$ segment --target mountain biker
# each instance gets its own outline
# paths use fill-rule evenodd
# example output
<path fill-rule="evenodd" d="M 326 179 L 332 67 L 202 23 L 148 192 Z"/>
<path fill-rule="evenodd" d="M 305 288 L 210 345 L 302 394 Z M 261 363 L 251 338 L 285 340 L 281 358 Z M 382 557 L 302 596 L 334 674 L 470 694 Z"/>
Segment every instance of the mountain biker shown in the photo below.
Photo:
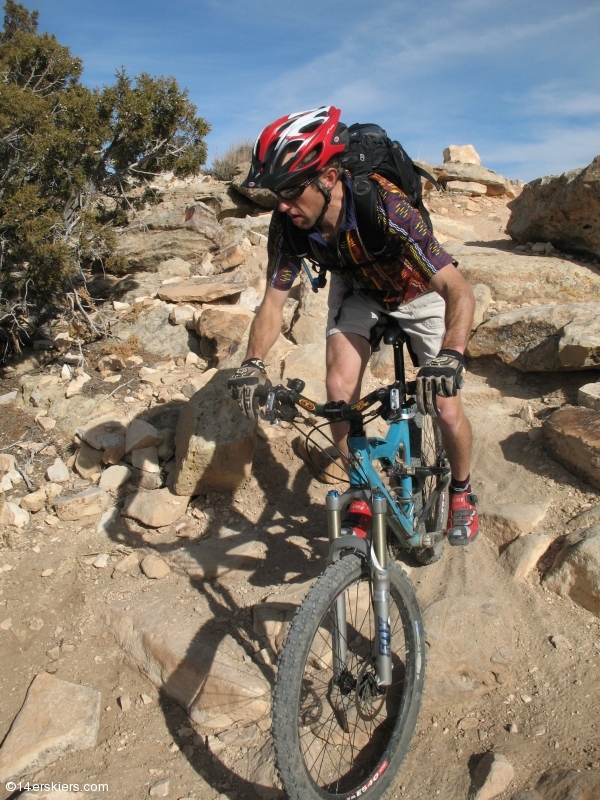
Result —
<path fill-rule="evenodd" d="M 436 414 L 452 473 L 447 537 L 452 544 L 470 544 L 478 535 L 478 517 L 470 482 L 471 426 L 463 410 L 459 390 L 463 383 L 464 354 L 472 324 L 475 296 L 450 255 L 445 252 L 399 187 L 375 174 L 378 189 L 377 214 L 386 238 L 385 252 L 375 257 L 368 252 L 358 231 L 352 192 L 352 178 L 338 161 L 348 142 L 347 127 L 340 122 L 340 109 L 327 106 L 283 117 L 264 128 L 254 146 L 251 168 L 244 186 L 271 189 L 277 198 L 268 236 L 267 289 L 252 326 L 245 360 L 227 384 L 246 414 L 253 416 L 252 400 L 255 387 L 267 380 L 263 361 L 280 333 L 284 303 L 302 265 L 290 238 L 303 234 L 311 260 L 331 270 L 326 337 L 327 396 L 330 401 L 354 402 L 360 398 L 361 381 L 371 353 L 370 336 L 383 312 L 398 319 L 418 360 L 417 395 L 420 412 Z M 332 438 L 341 451 L 347 454 L 347 423 L 332 424 Z"/>

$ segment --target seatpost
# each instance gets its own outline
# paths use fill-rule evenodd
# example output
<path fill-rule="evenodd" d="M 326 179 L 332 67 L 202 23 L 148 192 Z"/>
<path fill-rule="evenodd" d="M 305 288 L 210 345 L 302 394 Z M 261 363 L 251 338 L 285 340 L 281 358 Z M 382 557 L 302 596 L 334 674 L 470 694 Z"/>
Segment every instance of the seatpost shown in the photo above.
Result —
<path fill-rule="evenodd" d="M 401 337 L 395 341 L 393 345 L 394 357 L 395 380 L 403 385 L 405 378 L 404 352 L 403 349 L 404 341 Z"/>

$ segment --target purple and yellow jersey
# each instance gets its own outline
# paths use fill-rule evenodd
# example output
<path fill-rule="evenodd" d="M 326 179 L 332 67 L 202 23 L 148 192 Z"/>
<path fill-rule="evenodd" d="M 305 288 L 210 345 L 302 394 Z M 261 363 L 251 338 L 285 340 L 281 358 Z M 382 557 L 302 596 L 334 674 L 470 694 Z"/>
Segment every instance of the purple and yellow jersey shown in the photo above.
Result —
<path fill-rule="evenodd" d="M 429 281 L 440 269 L 455 262 L 443 249 L 425 224 L 418 210 L 411 206 L 402 190 L 379 175 L 374 176 L 379 185 L 378 216 L 386 238 L 385 254 L 377 257 L 371 255 L 362 241 L 357 226 L 352 197 L 350 178 L 344 174 L 345 192 L 344 220 L 338 235 L 337 248 L 328 245 L 318 231 L 314 230 L 306 234 L 308 258 L 338 274 L 351 286 L 357 286 L 386 308 L 392 309 L 411 300 L 430 289 Z M 291 224 L 286 215 L 274 209 L 268 239 L 268 264 L 267 275 L 268 285 L 281 290 L 290 290 L 301 267 L 300 259 L 295 255 L 287 234 L 287 226 Z"/>

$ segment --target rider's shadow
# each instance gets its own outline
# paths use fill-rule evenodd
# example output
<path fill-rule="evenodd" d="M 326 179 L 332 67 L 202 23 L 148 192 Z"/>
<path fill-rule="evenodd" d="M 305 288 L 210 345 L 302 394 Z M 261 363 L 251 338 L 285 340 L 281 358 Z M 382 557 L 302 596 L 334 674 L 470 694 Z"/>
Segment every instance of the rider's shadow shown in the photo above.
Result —
<path fill-rule="evenodd" d="M 256 789 L 261 797 L 274 796 L 272 761 L 269 757 L 268 715 L 274 671 L 271 663 L 261 663 L 255 652 L 267 643 L 253 629 L 253 605 L 244 604 L 244 593 L 240 591 L 240 580 L 250 587 L 276 587 L 303 582 L 318 575 L 325 568 L 326 541 L 314 542 L 312 536 L 326 537 L 326 517 L 321 495 L 317 505 L 312 505 L 309 489 L 312 477 L 304 466 L 294 476 L 276 459 L 268 444 L 259 439 L 252 472 L 264 499 L 262 513 L 252 520 L 234 509 L 231 496 L 223 494 L 219 517 L 210 520 L 201 540 L 180 539 L 160 544 L 152 533 L 121 519 L 109 532 L 120 543 L 136 549 L 150 545 L 170 561 L 186 565 L 190 611 L 200 602 L 202 623 L 177 622 L 160 598 L 132 612 L 122 603 L 110 623 L 120 642 L 137 655 L 145 671 L 160 688 L 160 705 L 173 740 L 180 745 L 190 764 L 212 787 L 232 798 L 252 797 Z M 256 740 L 248 747 L 235 745 L 222 755 L 215 750 L 222 744 L 214 735 L 249 725 Z M 246 558 L 241 568 L 236 565 L 235 549 L 253 542 L 265 557 Z M 189 726 L 189 717 L 202 735 L 182 734 L 182 730 Z M 235 523 L 221 521 L 235 515 Z M 212 750 L 206 745 L 209 734 Z"/>

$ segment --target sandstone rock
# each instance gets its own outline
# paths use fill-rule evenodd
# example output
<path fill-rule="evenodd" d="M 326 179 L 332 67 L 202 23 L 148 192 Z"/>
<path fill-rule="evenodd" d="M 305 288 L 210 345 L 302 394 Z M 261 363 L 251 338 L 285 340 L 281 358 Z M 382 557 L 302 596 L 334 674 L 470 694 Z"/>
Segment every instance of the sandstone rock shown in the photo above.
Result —
<path fill-rule="evenodd" d="M 169 321 L 175 325 L 185 325 L 193 319 L 196 308 L 190 305 L 179 305 L 172 309 L 169 315 Z"/>
<path fill-rule="evenodd" d="M 171 603 L 160 600 L 144 604 L 129 610 L 129 602 L 118 602 L 104 608 L 102 614 L 123 649 L 137 659 L 141 668 L 153 683 L 185 707 L 201 734 L 218 734 L 237 726 L 249 725 L 266 716 L 270 705 L 270 687 L 257 666 L 243 661 L 243 651 L 231 640 L 222 643 L 216 648 L 210 645 L 207 638 L 199 635 L 197 622 L 176 618 Z M 225 653 L 233 647 L 238 649 L 237 657 Z"/>
<path fill-rule="evenodd" d="M 453 193 L 457 193 L 472 196 L 482 196 L 487 194 L 487 188 L 484 184 L 471 181 L 467 181 L 451 180 L 446 183 L 446 191 Z"/>
<path fill-rule="evenodd" d="M 17 396 L 17 391 L 13 389 L 13 391 L 0 395 L 0 406 L 11 405 L 16 400 Z"/>
<path fill-rule="evenodd" d="M 567 172 L 559 176 L 548 176 L 533 181 L 526 185 L 519 197 L 509 204 L 512 213 L 507 226 L 507 233 L 518 242 L 537 241 L 549 241 L 560 250 L 600 255 L 600 230 L 598 224 L 600 212 L 600 156 L 597 156 L 588 167 Z"/>
<path fill-rule="evenodd" d="M 199 343 L 193 333 L 189 332 L 184 326 L 172 325 L 169 320 L 170 309 L 166 307 L 158 307 L 140 315 L 134 322 L 126 323 L 127 322 L 118 323 L 111 331 L 114 336 L 121 341 L 127 342 L 131 336 L 137 336 L 147 352 L 164 357 L 185 357 L 189 351 L 198 352 Z"/>
<path fill-rule="evenodd" d="M 105 491 L 115 490 L 126 484 L 132 475 L 132 470 L 124 465 L 112 465 L 102 473 L 98 486 Z"/>
<path fill-rule="evenodd" d="M 569 527 L 573 529 L 586 528 L 596 524 L 600 524 L 600 505 L 597 505 L 589 509 L 588 509 L 569 521 Z"/>
<path fill-rule="evenodd" d="M 600 525 L 595 525 L 581 533 L 570 534 L 562 550 L 559 554 L 551 570 L 547 575 L 544 581 L 544 585 L 561 596 L 567 598 L 600 617 Z"/>
<path fill-rule="evenodd" d="M 200 540 L 192 546 L 187 546 L 170 552 L 170 559 L 174 565 L 184 570 L 192 579 L 211 580 L 240 572 L 250 572 L 256 569 L 264 560 L 266 553 L 266 545 L 262 542 L 240 535 L 234 535 L 219 539 L 213 538 Z"/>
<path fill-rule="evenodd" d="M 245 478 L 249 476 L 256 443 L 256 425 L 241 414 L 237 403 L 227 393 L 226 384 L 231 372 L 221 370 L 203 388 L 194 395 L 181 411 L 175 435 L 176 453 L 175 491 L 179 494 L 191 496 L 209 488 L 223 490 L 235 488 Z"/>
<path fill-rule="evenodd" d="M 152 528 L 157 528 L 172 524 L 184 515 L 189 501 L 189 496 L 176 496 L 167 488 L 144 492 L 140 491 L 127 497 L 120 515 L 135 519 Z"/>
<path fill-rule="evenodd" d="M 222 249 L 213 259 L 212 263 L 214 268 L 214 272 L 217 274 L 230 270 L 241 265 L 245 261 L 247 253 L 237 242 Z"/>
<path fill-rule="evenodd" d="M 104 465 L 117 465 L 125 455 L 125 445 L 124 444 L 112 447 L 109 447 L 104 450 L 102 460 Z"/>
<path fill-rule="evenodd" d="M 600 364 L 600 303 L 590 302 L 565 305 L 549 305 L 516 309 L 497 315 L 479 327 L 468 344 L 467 355 L 473 358 L 497 354 L 503 362 L 523 371 L 551 371 L 587 369 Z"/>
<path fill-rule="evenodd" d="M 125 416 L 113 413 L 92 419 L 78 428 L 76 432 L 79 437 L 89 445 L 97 450 L 104 450 L 114 447 L 119 447 L 124 445 L 126 432 L 129 421 Z"/>
<path fill-rule="evenodd" d="M 299 303 L 295 319 L 292 324 L 291 335 L 294 342 L 299 345 L 312 344 L 319 344 L 325 341 L 326 324 L 328 313 L 328 289 L 323 289 L 315 294 L 303 274 L 300 281 L 299 298 Z"/>
<path fill-rule="evenodd" d="M 56 458 L 52 465 L 46 470 L 46 476 L 49 481 L 55 483 L 63 483 L 69 480 L 70 474 L 66 465 L 60 458 Z"/>
<path fill-rule="evenodd" d="M 440 166 L 434 167 L 433 174 L 443 186 L 449 181 L 477 182 L 486 186 L 488 196 L 500 196 L 504 195 L 515 198 L 516 192 L 510 181 L 498 174 L 479 165 L 470 163 L 448 162 Z"/>
<path fill-rule="evenodd" d="M 154 783 L 149 789 L 149 797 L 168 797 L 170 790 L 170 779 L 166 778 L 167 779 L 162 779 Z"/>
<path fill-rule="evenodd" d="M 181 258 L 175 257 L 166 260 L 159 264 L 157 272 L 158 271 L 163 279 L 165 278 L 180 277 L 189 277 L 192 266 L 191 262 Z"/>
<path fill-rule="evenodd" d="M 67 387 L 65 392 L 65 396 L 67 399 L 72 397 L 80 393 L 84 385 L 91 380 L 91 376 L 85 373 L 82 373 L 69 383 Z"/>
<path fill-rule="evenodd" d="M 75 494 L 57 498 L 54 505 L 57 516 L 64 521 L 75 521 L 87 516 L 91 516 L 101 513 L 107 509 L 111 503 L 110 496 L 103 490 L 97 487 L 91 487 Z"/>
<path fill-rule="evenodd" d="M 4 453 L 0 453 L 0 475 L 6 474 L 8 472 L 13 472 L 16 468 L 16 461 L 14 456 L 10 454 Z"/>
<path fill-rule="evenodd" d="M 505 756 L 492 752 L 487 752 L 478 764 L 474 772 L 469 794 L 469 800 L 490 800 L 505 791 L 514 778 L 514 768 Z"/>
<path fill-rule="evenodd" d="M 266 189 L 243 187 L 242 184 L 250 170 L 250 163 L 240 165 L 240 170 L 233 180 L 231 185 L 234 190 L 243 196 L 249 199 L 258 206 L 271 210 L 275 208 L 277 204 L 276 196 L 270 191 Z"/>
<path fill-rule="evenodd" d="M 263 602 L 255 604 L 253 608 L 253 629 L 256 634 L 267 638 L 272 650 L 277 653 L 280 651 L 289 629 L 289 625 L 314 581 L 311 580 L 300 584 L 294 584 L 288 587 L 280 594 L 273 594 L 266 598 Z"/>
<path fill-rule="evenodd" d="M 117 573 L 123 574 L 130 573 L 137 571 L 139 564 L 139 558 L 137 553 L 133 552 L 125 556 L 115 565 L 114 570 Z"/>
<path fill-rule="evenodd" d="M 600 795 L 600 773 L 596 771 L 581 771 L 573 769 L 565 769 L 561 767 L 556 767 L 546 770 L 539 780 L 534 790 L 519 792 L 513 796 L 513 800 L 596 800 Z"/>
<path fill-rule="evenodd" d="M 543 422 L 542 428 L 544 445 L 551 455 L 568 469 L 594 486 L 600 489 L 600 412 L 580 406 L 576 407 L 567 405 L 562 407 Z"/>
<path fill-rule="evenodd" d="M 0 524 L 20 528 L 25 527 L 29 521 L 29 514 L 27 510 L 12 502 L 0 499 Z"/>
<path fill-rule="evenodd" d="M 22 497 L 20 501 L 20 506 L 28 512 L 35 513 L 42 509 L 45 505 L 46 501 L 46 492 L 44 488 L 40 488 L 40 489 Z"/>
<path fill-rule="evenodd" d="M 102 461 L 103 451 L 92 447 L 84 441 L 81 445 L 77 452 L 75 462 L 75 469 L 82 478 L 87 479 L 101 472 L 102 468 Z"/>
<path fill-rule="evenodd" d="M 490 289 L 487 285 L 478 283 L 472 286 L 475 299 L 475 308 L 472 326 L 472 330 L 474 330 L 482 324 L 485 311 L 488 309 L 492 300 L 492 294 Z"/>
<path fill-rule="evenodd" d="M 56 427 L 56 420 L 53 419 L 47 416 L 37 416 L 36 421 L 38 425 L 44 432 L 48 432 L 52 430 Z"/>
<path fill-rule="evenodd" d="M 533 570 L 539 560 L 548 549 L 552 542 L 552 538 L 543 534 L 521 536 L 512 542 L 499 558 L 499 562 L 502 563 L 517 583 L 522 583 Z"/>
<path fill-rule="evenodd" d="M 552 501 L 548 500 L 540 503 L 522 504 L 508 504 L 498 507 L 490 507 L 481 511 L 482 529 L 486 537 L 498 547 L 503 546 L 524 534 L 529 534 L 544 519 Z"/>
<path fill-rule="evenodd" d="M 210 309 L 203 312 L 198 327 L 198 332 L 201 337 L 210 341 L 212 345 L 212 353 L 217 365 L 221 365 L 230 357 L 236 353 L 239 348 L 245 333 L 254 315 L 250 312 L 229 313 L 214 309 Z"/>
<path fill-rule="evenodd" d="M 133 450 L 132 455 L 132 464 L 134 468 L 140 469 L 146 472 L 155 473 L 160 473 L 160 467 L 157 450 L 156 446 L 152 446 Z"/>
<path fill-rule="evenodd" d="M 168 575 L 171 570 L 166 561 L 158 556 L 151 554 L 149 554 L 142 559 L 140 567 L 145 576 L 150 579 L 160 580 Z"/>
<path fill-rule="evenodd" d="M 578 389 L 578 405 L 587 407 L 600 412 L 600 382 L 586 384 Z"/>
<path fill-rule="evenodd" d="M 449 238 L 461 241 L 470 241 L 476 239 L 476 234 L 474 228 L 464 223 L 434 213 L 430 215 L 434 229 L 434 233 L 437 239 L 442 242 Z"/>
<path fill-rule="evenodd" d="M 470 164 L 481 165 L 481 160 L 473 145 L 469 144 L 465 145 L 450 145 L 443 150 L 443 159 L 445 163 L 450 162 L 457 162 L 465 164 Z"/>
<path fill-rule="evenodd" d="M 43 671 L 35 677 L 28 690 L 24 704 L 14 721 L 0 751 L 0 781 L 34 772 L 52 763 L 65 753 L 87 749 L 95 746 L 100 723 L 100 692 L 55 678 Z"/>
<path fill-rule="evenodd" d="M 206 278 L 195 278 L 181 283 L 162 287 L 158 292 L 160 299 L 170 302 L 179 302 L 183 303 L 194 302 L 209 303 L 218 299 L 232 297 L 246 289 L 246 284 L 241 282 L 228 282 L 224 279 Z"/>
<path fill-rule="evenodd" d="M 158 445 L 162 442 L 162 438 L 156 427 L 144 420 L 138 418 L 134 418 L 127 429 L 125 443 L 125 452 L 130 453 L 134 450 Z"/>
<path fill-rule="evenodd" d="M 282 378 L 284 382 L 289 378 L 299 378 L 303 380 L 312 379 L 325 381 L 326 375 L 325 346 L 325 339 L 318 343 L 299 346 L 289 353 L 284 362 L 282 373 Z"/>
<path fill-rule="evenodd" d="M 431 708 L 471 702 L 476 697 L 497 689 L 497 676 L 501 675 L 505 683 L 513 670 L 515 639 L 512 610 L 500 601 L 484 594 L 472 596 L 447 597 L 430 605 L 424 612 L 424 627 L 429 645 L 427 671 L 428 693 L 424 700 L 425 706 Z"/>

